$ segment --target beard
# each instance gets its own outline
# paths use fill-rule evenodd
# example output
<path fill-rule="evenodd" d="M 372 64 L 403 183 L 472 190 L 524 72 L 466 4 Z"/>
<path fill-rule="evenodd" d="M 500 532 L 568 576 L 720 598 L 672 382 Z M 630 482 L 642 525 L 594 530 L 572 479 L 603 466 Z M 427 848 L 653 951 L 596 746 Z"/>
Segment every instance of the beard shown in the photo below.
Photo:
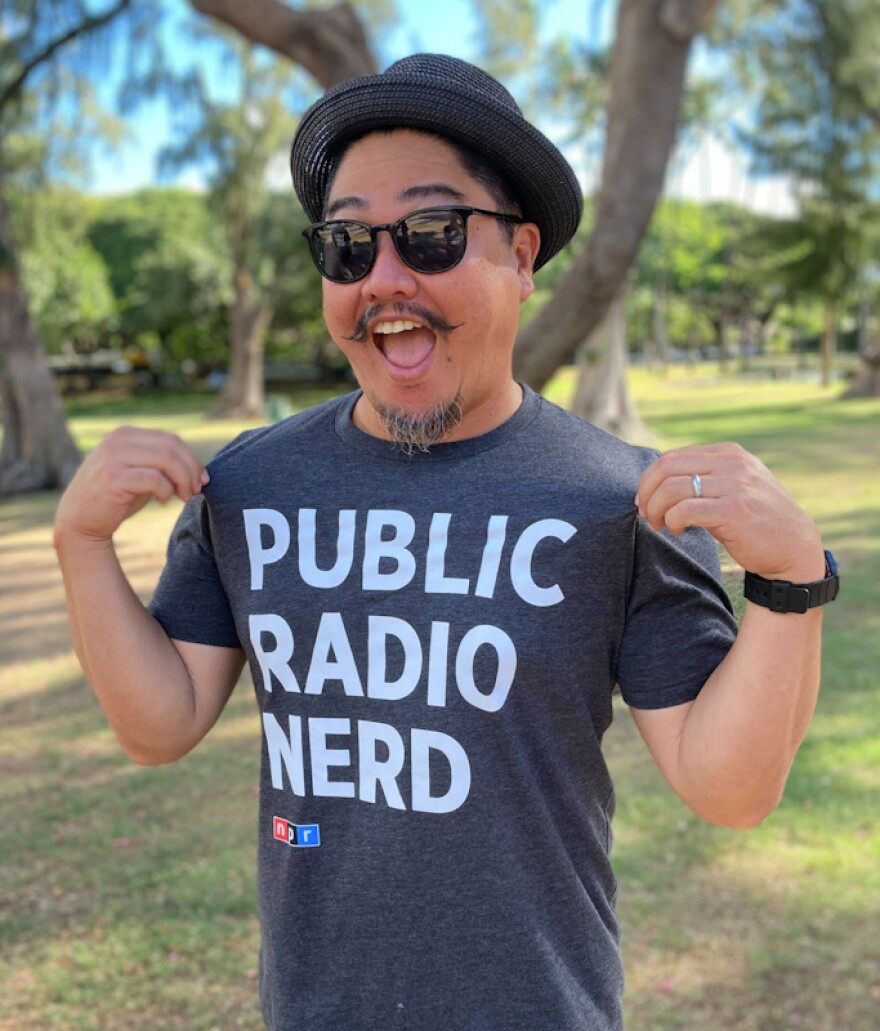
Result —
<path fill-rule="evenodd" d="M 463 414 L 459 394 L 446 403 L 436 405 L 426 412 L 416 414 L 388 406 L 380 406 L 375 409 L 393 444 L 410 457 L 415 451 L 428 452 L 432 446 L 440 441 L 460 425 Z"/>

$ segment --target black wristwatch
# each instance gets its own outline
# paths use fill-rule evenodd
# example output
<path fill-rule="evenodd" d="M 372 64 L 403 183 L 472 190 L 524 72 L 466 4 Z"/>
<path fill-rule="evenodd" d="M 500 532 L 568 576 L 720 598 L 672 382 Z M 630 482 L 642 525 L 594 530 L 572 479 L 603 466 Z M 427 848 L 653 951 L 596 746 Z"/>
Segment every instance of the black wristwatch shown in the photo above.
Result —
<path fill-rule="evenodd" d="M 778 613 L 804 613 L 809 609 L 820 606 L 832 601 L 837 597 L 839 589 L 839 576 L 837 563 L 830 551 L 824 551 L 826 562 L 826 575 L 824 579 L 809 583 L 793 583 L 781 580 L 769 580 L 757 574 L 746 572 L 744 582 L 744 595 L 747 600 Z"/>

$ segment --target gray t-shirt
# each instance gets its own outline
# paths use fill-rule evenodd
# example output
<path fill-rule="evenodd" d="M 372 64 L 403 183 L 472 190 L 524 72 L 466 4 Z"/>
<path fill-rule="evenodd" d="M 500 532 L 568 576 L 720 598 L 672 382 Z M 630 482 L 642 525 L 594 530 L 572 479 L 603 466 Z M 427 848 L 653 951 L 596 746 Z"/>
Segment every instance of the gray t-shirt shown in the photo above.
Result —
<path fill-rule="evenodd" d="M 523 406 L 503 426 L 477 438 L 441 445 L 410 457 L 355 428 L 350 419 L 357 393 L 241 436 L 212 461 L 209 488 L 184 509 L 151 610 L 172 638 L 245 649 L 263 722 L 259 844 L 262 1005 L 271 1031 L 450 1031 L 610 1031 L 621 1026 L 622 975 L 609 853 L 614 794 L 601 750 L 616 683 L 629 705 L 650 710 L 692 700 L 734 640 L 735 625 L 719 580 L 716 547 L 705 533 L 656 534 L 636 517 L 634 497 L 638 477 L 655 454 L 623 444 L 525 390 Z"/>

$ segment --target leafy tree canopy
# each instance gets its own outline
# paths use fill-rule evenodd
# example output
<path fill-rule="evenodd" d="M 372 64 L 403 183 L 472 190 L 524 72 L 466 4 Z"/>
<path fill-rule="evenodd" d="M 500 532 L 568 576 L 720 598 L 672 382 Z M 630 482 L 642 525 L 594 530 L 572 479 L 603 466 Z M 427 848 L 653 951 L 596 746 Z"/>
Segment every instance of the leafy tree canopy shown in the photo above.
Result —
<path fill-rule="evenodd" d="M 28 293 L 31 311 L 49 351 L 58 351 L 65 342 L 79 341 L 93 343 L 114 326 L 117 310 L 107 266 L 87 237 L 90 202 L 70 188 L 57 186 L 42 191 L 33 201 L 29 215 L 30 232 L 21 238 L 28 241 L 21 254 L 22 273 Z"/>
<path fill-rule="evenodd" d="M 181 322 L 191 321 L 229 303 L 230 265 L 222 226 L 202 195 L 179 189 L 147 189 L 131 195 L 101 200 L 89 231 L 89 240 L 106 262 L 119 310 L 119 329 L 134 335 L 151 329 L 163 338 Z"/>

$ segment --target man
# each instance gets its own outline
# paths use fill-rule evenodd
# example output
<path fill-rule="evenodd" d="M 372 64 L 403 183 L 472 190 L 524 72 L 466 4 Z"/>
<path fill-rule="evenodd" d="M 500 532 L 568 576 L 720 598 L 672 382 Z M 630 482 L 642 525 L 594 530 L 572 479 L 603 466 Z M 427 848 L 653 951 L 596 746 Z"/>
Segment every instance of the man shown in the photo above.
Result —
<path fill-rule="evenodd" d="M 770 611 L 820 604 L 835 592 L 817 529 L 759 461 L 734 445 L 684 448 L 661 457 L 623 444 L 557 409 L 512 380 L 512 352 L 521 304 L 533 291 L 532 273 L 571 239 L 582 211 L 577 183 L 560 153 L 524 119 L 506 90 L 474 67 L 444 56 L 419 55 L 330 92 L 305 115 L 291 151 L 294 186 L 314 223 L 308 235 L 323 281 L 326 326 L 357 374 L 361 391 L 237 439 L 205 469 L 172 435 L 129 429 L 116 430 L 88 457 L 59 507 L 55 536 L 68 590 L 72 630 L 84 668 L 125 750 L 142 764 L 172 761 L 190 750 L 215 722 L 248 658 L 264 728 L 259 837 L 262 1004 L 270 1029 L 620 1029 L 622 980 L 609 853 L 614 795 L 600 748 L 617 682 L 662 773 L 685 802 L 706 820 L 737 827 L 754 825 L 776 806 L 818 690 L 820 607 L 797 613 Z M 149 499 L 175 495 L 187 501 L 151 611 L 142 608 L 112 554 L 112 532 Z M 712 534 L 752 574 L 749 603 L 738 638 L 719 578 Z"/>

